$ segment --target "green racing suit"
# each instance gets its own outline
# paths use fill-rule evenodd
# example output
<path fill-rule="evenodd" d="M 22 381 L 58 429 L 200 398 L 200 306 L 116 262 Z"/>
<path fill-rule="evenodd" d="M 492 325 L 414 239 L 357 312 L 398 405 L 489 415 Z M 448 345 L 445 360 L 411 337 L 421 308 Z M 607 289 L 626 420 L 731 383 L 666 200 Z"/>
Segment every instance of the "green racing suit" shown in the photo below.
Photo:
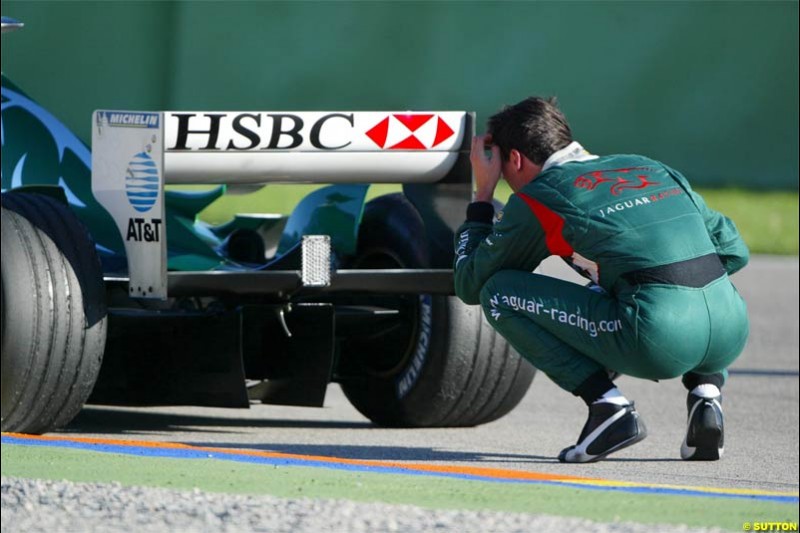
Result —
<path fill-rule="evenodd" d="M 749 254 L 732 221 L 710 208 L 678 172 L 657 161 L 636 155 L 589 156 L 577 142 L 550 157 L 537 177 L 511 198 L 493 225 L 493 205 L 481 201 L 469 205 L 466 221 L 456 233 L 455 292 L 466 304 L 481 304 L 489 323 L 505 337 L 517 351 L 562 388 L 573 393 L 594 374 L 608 369 L 635 377 L 658 380 L 685 375 L 723 373 L 743 349 L 749 331 L 746 305 L 728 277 L 747 264 Z M 533 273 L 542 260 L 551 255 L 560 256 L 593 283 L 585 286 Z"/>

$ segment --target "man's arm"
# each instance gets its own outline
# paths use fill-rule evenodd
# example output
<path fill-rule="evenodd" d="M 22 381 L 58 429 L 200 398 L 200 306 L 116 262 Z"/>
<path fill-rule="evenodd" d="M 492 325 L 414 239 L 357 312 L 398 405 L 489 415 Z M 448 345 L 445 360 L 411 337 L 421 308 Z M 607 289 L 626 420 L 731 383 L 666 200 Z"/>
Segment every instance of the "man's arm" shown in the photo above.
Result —
<path fill-rule="evenodd" d="M 702 197 L 691 189 L 687 179 L 680 173 L 666 166 L 669 172 L 689 195 L 701 214 L 703 218 L 710 237 L 721 260 L 728 274 L 733 274 L 746 266 L 749 260 L 749 250 L 740 235 L 733 221 L 720 213 L 708 207 Z"/>
<path fill-rule="evenodd" d="M 500 221 L 492 226 L 493 209 L 492 204 L 484 202 L 475 202 L 468 207 L 467 220 L 456 232 L 454 271 L 455 290 L 458 297 L 468 304 L 478 304 L 482 287 L 492 275 L 501 270 L 516 270 L 533 271 L 543 259 L 550 255 L 545 243 L 544 233 L 538 221 L 527 207 L 515 194 L 511 196 Z"/>

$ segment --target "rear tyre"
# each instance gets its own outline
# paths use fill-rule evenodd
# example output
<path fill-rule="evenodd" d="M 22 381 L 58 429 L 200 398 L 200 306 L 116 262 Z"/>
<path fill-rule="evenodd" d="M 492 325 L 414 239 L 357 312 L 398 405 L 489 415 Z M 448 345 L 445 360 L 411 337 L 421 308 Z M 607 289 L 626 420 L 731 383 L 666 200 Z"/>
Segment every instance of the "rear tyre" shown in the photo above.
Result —
<path fill-rule="evenodd" d="M 36 194 L 10 193 L 2 196 L 2 411 L 2 430 L 26 433 L 43 433 L 65 425 L 78 413 L 94 386 L 101 364 L 106 335 L 106 313 L 102 272 L 93 244 L 86 231 L 69 208 L 52 198 Z"/>
<path fill-rule="evenodd" d="M 410 295 L 401 297 L 371 298 L 370 303 L 400 309 L 400 316 L 377 326 L 370 332 L 352 336 L 342 342 L 340 357 L 341 387 L 355 408 L 376 424 L 394 427 L 438 427 L 471 426 L 496 420 L 511 411 L 525 395 L 535 372 L 486 321 L 479 306 L 466 306 L 456 297 Z M 378 198 L 367 204 L 359 233 L 359 248 L 353 268 L 424 268 L 429 266 L 428 252 L 424 240 L 424 223 L 416 210 L 401 193 Z"/>

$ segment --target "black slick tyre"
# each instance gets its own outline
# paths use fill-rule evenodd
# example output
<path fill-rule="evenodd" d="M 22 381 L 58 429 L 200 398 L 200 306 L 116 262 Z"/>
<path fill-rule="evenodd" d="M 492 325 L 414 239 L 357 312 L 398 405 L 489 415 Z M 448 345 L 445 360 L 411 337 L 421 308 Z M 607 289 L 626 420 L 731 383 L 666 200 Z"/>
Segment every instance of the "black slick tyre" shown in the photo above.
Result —
<path fill-rule="evenodd" d="M 522 399 L 529 387 L 535 372 L 486 321 L 479 306 L 467 306 L 455 297 L 412 294 L 406 296 L 372 300 L 374 304 L 401 310 L 399 318 L 380 325 L 369 332 L 342 340 L 339 363 L 341 388 L 354 407 L 376 424 L 393 427 L 441 427 L 472 426 L 496 420 L 511 411 Z M 358 252 L 353 268 L 424 268 L 429 266 L 423 221 L 417 211 L 401 193 L 380 197 L 368 203 L 360 226 Z"/>
<path fill-rule="evenodd" d="M 2 198 L 2 432 L 43 433 L 65 425 L 78 413 L 91 392 L 100 369 L 106 336 L 106 313 L 102 272 L 93 244 L 85 229 L 68 207 L 53 198 L 36 194 L 6 193 Z"/>

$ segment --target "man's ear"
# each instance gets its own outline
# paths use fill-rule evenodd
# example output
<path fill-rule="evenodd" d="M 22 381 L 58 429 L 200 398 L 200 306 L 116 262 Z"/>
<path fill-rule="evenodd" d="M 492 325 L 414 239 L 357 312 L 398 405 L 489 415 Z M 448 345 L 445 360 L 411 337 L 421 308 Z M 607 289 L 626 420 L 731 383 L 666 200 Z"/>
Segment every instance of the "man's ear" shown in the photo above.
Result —
<path fill-rule="evenodd" d="M 509 157 L 511 163 L 513 167 L 516 171 L 520 171 L 522 169 L 523 161 L 523 156 L 519 151 L 515 149 L 511 149 Z"/>

